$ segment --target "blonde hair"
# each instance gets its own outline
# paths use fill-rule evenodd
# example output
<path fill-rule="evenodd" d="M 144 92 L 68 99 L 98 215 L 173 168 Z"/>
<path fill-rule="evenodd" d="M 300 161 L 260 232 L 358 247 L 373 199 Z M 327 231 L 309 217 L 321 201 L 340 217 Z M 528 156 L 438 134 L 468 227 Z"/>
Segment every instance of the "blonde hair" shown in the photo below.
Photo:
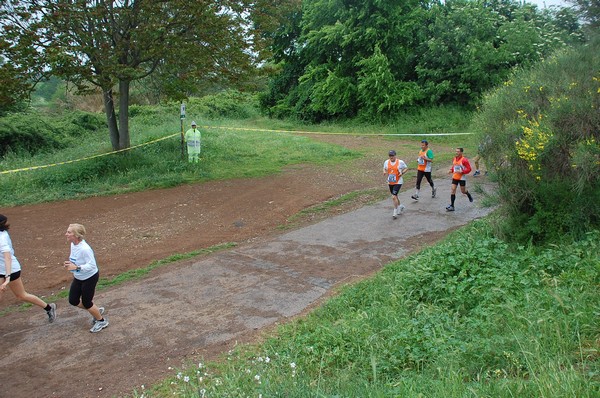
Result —
<path fill-rule="evenodd" d="M 86 230 L 84 226 L 81 224 L 75 223 L 69 225 L 73 233 L 77 238 L 81 240 L 84 239 L 85 233 L 86 235 Z"/>

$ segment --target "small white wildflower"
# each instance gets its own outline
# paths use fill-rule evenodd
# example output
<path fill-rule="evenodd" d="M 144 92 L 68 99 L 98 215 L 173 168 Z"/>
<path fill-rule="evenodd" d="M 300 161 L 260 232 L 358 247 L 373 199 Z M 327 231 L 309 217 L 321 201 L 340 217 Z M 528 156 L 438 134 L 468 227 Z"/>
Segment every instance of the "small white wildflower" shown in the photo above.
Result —
<path fill-rule="evenodd" d="M 198 362 L 198 368 L 201 369 L 202 369 L 204 365 L 200 362 L 199 364 Z"/>
<path fill-rule="evenodd" d="M 206 391 L 205 389 L 202 389 L 199 391 L 201 395 L 201 398 L 204 398 Z"/>
<path fill-rule="evenodd" d="M 257 359 L 259 362 L 263 362 L 263 358 L 262 357 L 258 357 Z"/>
<path fill-rule="evenodd" d="M 215 379 L 215 385 L 218 386 L 222 385 L 222 381 L 219 379 Z"/>
<path fill-rule="evenodd" d="M 254 378 L 256 381 L 260 381 L 260 375 L 255 375 Z"/>
<path fill-rule="evenodd" d="M 251 371 L 250 369 L 246 369 L 245 371 L 248 375 L 249 373 L 250 375 Z"/>
<path fill-rule="evenodd" d="M 291 362 L 293 363 L 290 363 L 290 367 L 293 369 L 297 368 L 296 367 L 296 366 L 295 362 Z"/>
<path fill-rule="evenodd" d="M 268 356 L 265 358 L 265 362 L 268 363 L 270 362 L 270 358 Z"/>
<path fill-rule="evenodd" d="M 180 372 L 178 372 L 176 376 L 178 380 L 179 378 L 179 381 L 182 377 L 182 373 Z"/>
<path fill-rule="evenodd" d="M 184 379 L 183 379 L 185 383 L 189 383 L 190 379 L 189 376 L 184 376 Z"/>
<path fill-rule="evenodd" d="M 199 377 L 199 383 L 202 383 L 203 381 L 203 377 Z"/>

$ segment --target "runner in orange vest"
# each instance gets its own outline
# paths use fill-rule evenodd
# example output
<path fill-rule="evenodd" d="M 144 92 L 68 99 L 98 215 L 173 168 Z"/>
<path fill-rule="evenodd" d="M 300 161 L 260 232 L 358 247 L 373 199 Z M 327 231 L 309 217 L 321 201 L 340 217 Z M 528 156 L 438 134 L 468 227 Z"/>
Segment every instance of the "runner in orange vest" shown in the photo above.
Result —
<path fill-rule="evenodd" d="M 400 202 L 398 198 L 398 194 L 403 182 L 402 176 L 407 172 L 408 168 L 404 161 L 396 158 L 396 154 L 395 150 L 389 150 L 389 159 L 384 162 L 383 169 L 383 174 L 387 181 L 392 198 L 394 207 L 393 214 L 393 219 L 396 219 L 399 214 L 406 208 Z"/>
<path fill-rule="evenodd" d="M 471 166 L 469 160 L 463 156 L 464 149 L 459 147 L 460 148 L 456 148 L 456 156 L 453 160 L 453 165 L 449 172 L 452 176 L 451 197 L 451 204 L 445 208 L 448 211 L 455 211 L 454 204 L 456 197 L 456 189 L 459 184 L 461 188 L 461 192 L 467 196 L 470 202 L 473 202 L 473 197 L 466 189 L 466 175 L 471 172 Z"/>
<path fill-rule="evenodd" d="M 417 160 L 418 164 L 417 171 L 416 190 L 415 194 L 410 197 L 414 200 L 419 200 L 419 195 L 421 184 L 423 177 L 425 177 L 430 185 L 432 189 L 432 198 L 436 198 L 436 188 L 434 187 L 434 183 L 431 176 L 432 168 L 432 164 L 434 156 L 433 151 L 429 148 L 427 140 L 421 140 L 421 149 L 418 156 Z"/>

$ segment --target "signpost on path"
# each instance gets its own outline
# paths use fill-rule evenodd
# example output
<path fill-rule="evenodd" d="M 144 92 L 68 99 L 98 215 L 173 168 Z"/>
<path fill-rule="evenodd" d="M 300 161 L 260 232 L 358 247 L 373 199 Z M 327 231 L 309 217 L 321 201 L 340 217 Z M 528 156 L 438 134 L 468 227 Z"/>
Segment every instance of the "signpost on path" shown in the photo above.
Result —
<path fill-rule="evenodd" d="M 185 151 L 184 132 L 184 125 L 183 127 L 184 120 L 186 116 L 186 107 L 185 103 L 182 102 L 180 108 L 180 115 L 181 135 L 181 155 L 182 159 L 185 159 Z"/>

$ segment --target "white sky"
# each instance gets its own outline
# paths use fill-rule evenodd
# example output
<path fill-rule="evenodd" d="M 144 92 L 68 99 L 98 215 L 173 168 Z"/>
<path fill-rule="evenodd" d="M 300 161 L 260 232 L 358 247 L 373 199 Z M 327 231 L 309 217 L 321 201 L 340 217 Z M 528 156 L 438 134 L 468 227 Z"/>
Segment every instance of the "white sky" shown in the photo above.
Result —
<path fill-rule="evenodd" d="M 565 0 L 524 0 L 529 3 L 535 4 L 540 8 L 548 7 L 553 6 L 559 6 L 568 7 L 572 4 L 567 3 Z"/>

